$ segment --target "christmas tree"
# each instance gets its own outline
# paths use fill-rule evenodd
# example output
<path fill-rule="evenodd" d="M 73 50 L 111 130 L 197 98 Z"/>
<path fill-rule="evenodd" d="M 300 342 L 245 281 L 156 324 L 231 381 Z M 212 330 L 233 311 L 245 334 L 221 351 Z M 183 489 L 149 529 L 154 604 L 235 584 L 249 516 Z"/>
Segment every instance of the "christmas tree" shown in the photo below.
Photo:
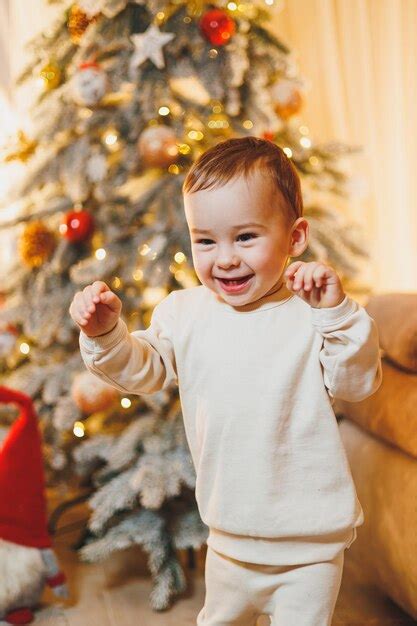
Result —
<path fill-rule="evenodd" d="M 195 475 L 183 428 L 178 390 L 174 388 L 149 396 L 124 397 L 86 371 L 79 352 L 79 332 L 68 312 L 74 293 L 96 280 L 104 280 L 123 302 L 123 316 L 131 331 L 148 326 L 154 306 L 172 290 L 197 285 L 182 202 L 181 187 L 190 163 L 211 145 L 233 136 L 256 135 L 277 143 L 298 168 L 302 182 L 306 218 L 310 224 L 310 243 L 301 260 L 323 260 L 337 269 L 347 288 L 354 283 L 366 254 L 358 228 L 348 217 L 351 181 L 345 158 L 358 149 L 336 143 L 316 144 L 300 120 L 306 90 L 291 51 L 268 30 L 273 0 L 241 3 L 170 0 L 81 0 L 76 4 L 61 1 L 62 15 L 52 27 L 29 42 L 32 60 L 19 78 L 19 84 L 37 77 L 44 87 L 31 108 L 31 136 L 21 132 L 5 151 L 4 163 L 24 163 L 24 174 L 3 203 L 9 218 L 2 221 L 1 230 L 15 236 L 19 249 L 2 279 L 0 322 L 0 360 L 2 384 L 31 394 L 42 423 L 49 485 L 79 484 L 90 489 L 91 516 L 80 555 L 89 561 L 104 558 L 113 551 L 139 543 L 147 553 L 154 582 L 150 603 L 155 610 L 165 609 L 186 584 L 176 549 L 200 548 L 209 533 L 199 516 L 194 497 Z M 4 409 L 1 415 L 3 426 L 13 419 Z"/>

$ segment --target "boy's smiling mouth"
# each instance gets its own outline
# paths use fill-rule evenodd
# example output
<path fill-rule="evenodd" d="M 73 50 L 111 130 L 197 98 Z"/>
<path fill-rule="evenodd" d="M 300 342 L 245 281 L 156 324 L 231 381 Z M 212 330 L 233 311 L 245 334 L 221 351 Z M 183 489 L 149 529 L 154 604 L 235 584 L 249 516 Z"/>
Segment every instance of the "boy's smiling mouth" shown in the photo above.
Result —
<path fill-rule="evenodd" d="M 248 275 L 236 278 L 225 279 L 218 277 L 214 277 L 219 283 L 222 289 L 228 293 L 236 293 L 244 290 L 249 283 L 254 274 L 250 274 L 252 275 Z"/>

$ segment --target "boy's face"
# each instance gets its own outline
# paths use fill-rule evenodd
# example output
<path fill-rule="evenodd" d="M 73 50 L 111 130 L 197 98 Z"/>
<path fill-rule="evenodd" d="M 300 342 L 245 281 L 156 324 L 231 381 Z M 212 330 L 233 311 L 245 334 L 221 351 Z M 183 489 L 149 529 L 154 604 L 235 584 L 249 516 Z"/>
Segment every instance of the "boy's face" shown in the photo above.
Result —
<path fill-rule="evenodd" d="M 190 235 L 194 268 L 201 283 L 213 291 L 225 301 L 235 306 L 251 303 L 268 294 L 278 290 L 283 281 L 282 275 L 285 270 L 288 257 L 301 254 L 299 241 L 297 251 L 294 246 L 292 232 L 297 231 L 297 226 L 301 221 L 305 235 L 305 244 L 308 227 L 305 218 L 299 218 L 292 224 L 288 223 L 282 197 L 280 193 L 261 170 L 256 169 L 248 176 L 235 178 L 219 188 L 198 191 L 194 193 L 184 193 L 184 208 Z M 220 278 L 250 277 L 242 285 L 224 284 Z M 241 226 L 248 223 L 255 223 L 259 225 Z"/>

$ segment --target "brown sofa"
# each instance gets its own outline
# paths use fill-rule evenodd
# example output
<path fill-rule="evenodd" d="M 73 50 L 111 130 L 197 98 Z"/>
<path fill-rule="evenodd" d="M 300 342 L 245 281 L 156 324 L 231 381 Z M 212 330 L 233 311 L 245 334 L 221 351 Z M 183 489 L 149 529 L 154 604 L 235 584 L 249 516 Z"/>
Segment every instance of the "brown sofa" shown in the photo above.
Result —
<path fill-rule="evenodd" d="M 366 576 L 415 619 L 417 619 L 417 293 L 393 293 L 372 295 L 364 306 L 377 325 L 379 333 L 383 372 L 383 381 L 377 392 L 363 401 L 352 403 L 337 399 L 334 408 L 338 417 L 341 436 L 346 450 L 359 498 L 364 511 L 364 524 L 358 528 L 357 538 L 350 547 L 349 556 L 359 565 Z"/>

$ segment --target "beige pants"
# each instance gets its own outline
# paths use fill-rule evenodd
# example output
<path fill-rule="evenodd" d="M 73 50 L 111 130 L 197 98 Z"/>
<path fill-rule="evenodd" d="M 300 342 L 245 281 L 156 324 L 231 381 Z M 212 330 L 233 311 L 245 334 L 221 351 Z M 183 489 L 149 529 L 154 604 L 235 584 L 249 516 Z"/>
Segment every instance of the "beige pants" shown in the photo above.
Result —
<path fill-rule="evenodd" d="M 205 565 L 205 578 L 206 592 L 204 605 L 197 617 L 197 626 L 254 626 L 260 614 L 270 614 L 272 626 L 330 626 L 341 583 L 344 563 L 344 549 L 333 560 L 308 564 L 284 566 L 254 564 L 240 561 L 219 553 L 208 546 Z"/>

